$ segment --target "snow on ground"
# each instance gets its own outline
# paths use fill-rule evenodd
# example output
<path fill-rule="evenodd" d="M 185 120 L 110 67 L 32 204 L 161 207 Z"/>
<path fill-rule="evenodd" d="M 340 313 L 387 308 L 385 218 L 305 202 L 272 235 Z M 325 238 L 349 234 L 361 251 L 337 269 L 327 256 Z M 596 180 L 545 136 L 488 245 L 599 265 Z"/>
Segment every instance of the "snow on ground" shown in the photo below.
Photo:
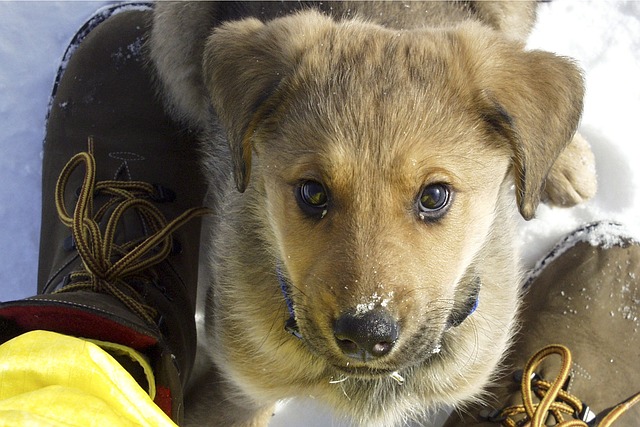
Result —
<path fill-rule="evenodd" d="M 596 156 L 599 187 L 598 196 L 584 205 L 570 209 L 559 209 L 540 206 L 535 220 L 520 225 L 525 267 L 530 267 L 565 234 L 584 222 L 600 219 L 615 219 L 629 226 L 636 236 L 640 236 L 640 142 L 635 130 L 640 118 L 640 1 L 586 1 L 558 0 L 541 6 L 538 24 L 529 45 L 575 58 L 585 71 L 587 90 L 584 113 L 580 131 L 590 142 Z M 44 122 L 51 88 L 59 62 L 71 37 L 92 13 L 107 2 L 34 2 L 2 1 L 0 7 L 0 300 L 21 298 L 34 293 L 36 286 L 40 212 L 40 179 Z M 291 425 L 319 426 L 346 425 L 328 418 L 325 411 L 310 402 L 296 402 L 280 412 L 271 424 L 280 427 Z"/>
<path fill-rule="evenodd" d="M 541 7 L 538 23 L 530 39 L 530 46 L 547 50 L 575 58 L 585 71 L 586 87 L 585 107 L 580 132 L 591 144 L 596 157 L 598 180 L 598 192 L 595 198 L 583 205 L 572 209 L 558 209 L 541 206 L 537 213 L 537 218 L 523 225 L 521 234 L 524 245 L 524 256 L 526 265 L 530 266 L 547 251 L 564 234 L 572 230 L 583 222 L 601 219 L 615 219 L 629 226 L 637 236 L 640 228 L 640 169 L 636 166 L 640 157 L 640 137 L 633 131 L 640 117 L 640 1 L 556 1 Z"/>

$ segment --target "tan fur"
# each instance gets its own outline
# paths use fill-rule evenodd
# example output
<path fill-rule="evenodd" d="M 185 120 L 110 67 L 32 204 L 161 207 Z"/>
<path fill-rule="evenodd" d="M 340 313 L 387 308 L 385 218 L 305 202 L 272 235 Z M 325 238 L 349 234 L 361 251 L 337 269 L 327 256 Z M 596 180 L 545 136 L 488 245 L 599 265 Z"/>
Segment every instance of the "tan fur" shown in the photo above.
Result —
<path fill-rule="evenodd" d="M 580 71 L 568 60 L 544 52 L 523 50 L 522 42 L 533 23 L 534 5 L 526 3 L 407 3 L 372 4 L 357 2 L 324 4 L 324 12 L 286 10 L 287 6 L 248 4 L 243 6 L 166 4 L 159 6 L 150 51 L 173 113 L 200 131 L 209 152 L 204 161 L 211 174 L 212 204 L 216 214 L 211 227 L 209 300 L 206 311 L 207 352 L 212 361 L 206 374 L 195 380 L 186 412 L 192 425 L 265 426 L 277 399 L 311 395 L 364 425 L 390 426 L 443 405 L 458 404 L 477 397 L 494 370 L 512 334 L 519 296 L 519 276 L 514 240 L 515 208 L 527 219 L 532 217 L 541 197 L 570 205 L 592 194 L 593 173 L 588 163 L 575 164 L 565 150 L 576 130 L 581 111 L 583 90 Z M 400 337 L 390 354 L 367 363 L 347 358 L 335 343 L 334 323 L 341 314 L 357 308 L 384 305 L 401 327 Z M 424 221 L 416 210 L 416 200 L 425 184 L 445 183 L 454 191 L 449 211 L 438 221 Z M 294 193 L 303 180 L 319 181 L 329 190 L 330 202 L 322 216 L 311 218 L 301 210 Z M 275 272 L 278 264 L 291 284 L 291 295 L 302 340 L 289 335 L 283 327 L 289 315 Z M 449 318 L 459 312 L 478 281 L 481 285 L 478 309 L 458 326 L 448 327 Z M 588 157 L 589 146 L 579 140 L 568 149 Z M 212 25 L 211 35 L 203 42 L 203 18 Z M 393 371 L 405 378 L 402 385 L 390 375 Z"/>

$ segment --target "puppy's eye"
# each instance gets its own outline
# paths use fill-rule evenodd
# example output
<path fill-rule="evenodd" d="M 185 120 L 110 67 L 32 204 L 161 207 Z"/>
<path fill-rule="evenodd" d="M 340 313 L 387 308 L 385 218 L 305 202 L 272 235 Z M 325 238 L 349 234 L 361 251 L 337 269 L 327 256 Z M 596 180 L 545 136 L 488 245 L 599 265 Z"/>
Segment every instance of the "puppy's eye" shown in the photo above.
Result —
<path fill-rule="evenodd" d="M 322 218 L 326 213 L 328 202 L 328 197 L 327 192 L 323 184 L 319 182 L 311 180 L 307 180 L 299 184 L 296 189 L 296 199 L 301 209 L 307 214 L 311 216 L 318 216 Z"/>
<path fill-rule="evenodd" d="M 426 185 L 422 190 L 417 201 L 418 214 L 422 220 L 436 220 L 442 217 L 447 212 L 451 199 L 451 188 L 445 184 L 439 183 Z"/>

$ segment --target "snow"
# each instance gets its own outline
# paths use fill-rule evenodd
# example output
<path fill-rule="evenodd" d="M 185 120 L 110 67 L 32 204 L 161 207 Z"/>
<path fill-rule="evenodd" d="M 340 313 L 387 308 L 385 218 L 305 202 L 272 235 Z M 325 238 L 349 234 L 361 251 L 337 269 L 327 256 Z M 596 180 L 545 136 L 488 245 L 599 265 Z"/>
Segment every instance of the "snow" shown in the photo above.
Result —
<path fill-rule="evenodd" d="M 637 235 L 624 225 L 615 222 L 605 221 L 601 221 L 587 224 L 573 231 L 566 236 L 551 249 L 547 255 L 538 260 L 527 277 L 527 282 L 523 285 L 526 287 L 538 277 L 545 267 L 553 262 L 568 250 L 580 242 L 584 242 L 596 247 L 609 248 L 616 246 L 624 246 L 633 241 L 638 242 Z M 560 294 L 564 296 L 564 290 Z"/>
<path fill-rule="evenodd" d="M 394 291 L 388 292 L 387 299 L 375 292 L 370 298 L 363 298 L 362 300 L 363 302 L 356 305 L 355 316 L 361 316 L 371 311 L 378 305 L 382 307 L 386 307 L 392 299 L 394 295 Z"/>
<path fill-rule="evenodd" d="M 530 39 L 529 47 L 543 49 L 574 58 L 585 71 L 586 93 L 584 113 L 579 131 L 590 143 L 595 156 L 598 179 L 598 194 L 586 204 L 570 209 L 551 208 L 541 205 L 535 219 L 521 226 L 521 235 L 525 265 L 530 267 L 540 258 L 564 235 L 585 222 L 604 219 L 613 219 L 626 225 L 635 236 L 639 236 L 640 224 L 640 171 L 634 162 L 639 159 L 640 149 L 639 138 L 632 129 L 640 116 L 640 1 L 555 1 L 540 8 L 539 21 Z"/>
<path fill-rule="evenodd" d="M 529 222 L 521 221 L 520 236 L 523 248 L 524 265 L 530 268 L 566 234 L 586 222 L 602 219 L 612 219 L 625 224 L 631 234 L 640 237 L 640 141 L 634 130 L 640 119 L 640 1 L 586 1 L 559 0 L 541 6 L 538 23 L 528 45 L 575 58 L 585 71 L 587 90 L 584 113 L 580 131 L 589 141 L 596 156 L 599 190 L 595 198 L 584 205 L 569 209 L 539 207 L 536 218 Z M 2 260 L 0 264 L 0 300 L 18 299 L 33 294 L 36 286 L 40 214 L 40 191 L 42 144 L 45 118 L 51 89 L 62 55 L 75 32 L 104 2 L 4 2 L 0 3 L 0 191 L 0 236 Z M 347 422 L 328 418 L 327 411 L 309 400 L 282 406 L 271 425 L 280 427 L 303 424 L 309 426 L 348 426 Z"/>

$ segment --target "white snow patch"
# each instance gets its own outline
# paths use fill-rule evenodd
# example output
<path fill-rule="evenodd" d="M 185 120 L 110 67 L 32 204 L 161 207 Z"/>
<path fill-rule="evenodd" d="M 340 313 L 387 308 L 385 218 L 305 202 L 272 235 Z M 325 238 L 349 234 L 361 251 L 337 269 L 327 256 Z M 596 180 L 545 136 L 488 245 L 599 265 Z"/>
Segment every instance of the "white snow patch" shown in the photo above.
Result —
<path fill-rule="evenodd" d="M 360 303 L 356 305 L 355 316 L 361 316 L 373 310 L 377 306 L 386 307 L 392 299 L 394 295 L 393 291 L 387 293 L 386 298 L 379 294 L 375 293 L 367 300 Z"/>

